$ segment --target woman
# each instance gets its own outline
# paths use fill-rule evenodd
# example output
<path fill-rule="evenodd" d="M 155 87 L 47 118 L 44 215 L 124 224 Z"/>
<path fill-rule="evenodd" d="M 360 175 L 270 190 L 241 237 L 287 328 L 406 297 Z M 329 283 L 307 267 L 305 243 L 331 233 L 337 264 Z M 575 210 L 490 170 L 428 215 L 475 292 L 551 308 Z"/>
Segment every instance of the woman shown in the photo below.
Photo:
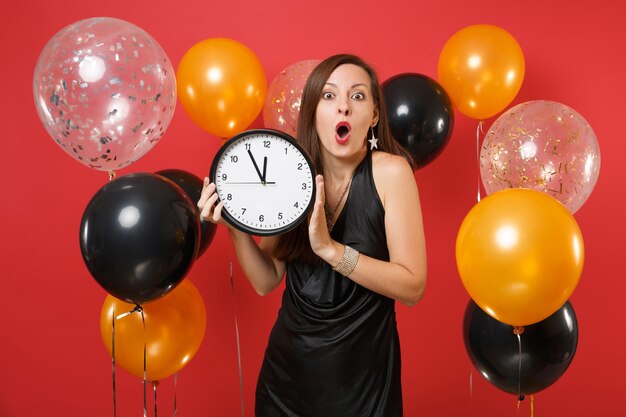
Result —
<path fill-rule="evenodd" d="M 422 298 L 426 281 L 426 255 L 419 197 L 412 170 L 401 149 L 390 136 L 381 90 L 375 74 L 369 65 L 354 55 L 335 55 L 323 61 L 311 73 L 303 92 L 297 140 L 309 153 L 317 171 L 315 204 L 308 222 L 279 237 L 262 238 L 257 246 L 253 238 L 229 226 L 221 217 L 222 202 L 216 205 L 215 186 L 207 181 L 198 205 L 203 218 L 228 226 L 242 269 L 257 292 L 263 296 L 277 287 L 286 273 L 286 287 L 278 317 L 270 336 L 257 386 L 256 416 L 403 416 L 400 370 L 400 350 L 395 317 L 395 300 L 412 306 Z"/>

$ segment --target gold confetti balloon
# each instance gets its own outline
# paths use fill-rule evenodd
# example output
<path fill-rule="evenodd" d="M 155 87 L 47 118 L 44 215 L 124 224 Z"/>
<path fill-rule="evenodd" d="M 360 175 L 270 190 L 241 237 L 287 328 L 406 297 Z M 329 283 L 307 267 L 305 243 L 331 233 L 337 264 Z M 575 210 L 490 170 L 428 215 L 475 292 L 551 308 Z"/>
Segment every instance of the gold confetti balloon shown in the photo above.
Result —
<path fill-rule="evenodd" d="M 480 158 L 480 172 L 487 195 L 506 188 L 527 188 L 545 192 L 565 205 L 571 213 L 575 213 L 589 197 L 597 181 L 600 168 L 600 152 L 597 140 L 592 128 L 582 116 L 570 107 L 553 101 L 531 101 L 517 105 L 501 115 L 494 123 L 486 135 L 482 146 Z"/>
<path fill-rule="evenodd" d="M 125 167 L 141 157 L 154 147 L 162 137 L 172 118 L 176 101 L 176 79 L 170 60 L 159 44 L 144 30 L 128 22 L 119 19 L 102 17 L 82 20 L 65 27 L 52 37 L 42 50 L 35 68 L 33 83 L 34 99 L 38 114 L 47 132 L 64 151 L 83 164 L 96 170 L 111 171 Z"/>
<path fill-rule="evenodd" d="M 318 60 L 305 60 L 296 63 L 286 68 L 277 75 L 269 86 L 267 96 L 263 110 L 264 127 L 281 131 L 295 137 L 296 135 L 303 88 L 312 70 L 322 61 Z"/>

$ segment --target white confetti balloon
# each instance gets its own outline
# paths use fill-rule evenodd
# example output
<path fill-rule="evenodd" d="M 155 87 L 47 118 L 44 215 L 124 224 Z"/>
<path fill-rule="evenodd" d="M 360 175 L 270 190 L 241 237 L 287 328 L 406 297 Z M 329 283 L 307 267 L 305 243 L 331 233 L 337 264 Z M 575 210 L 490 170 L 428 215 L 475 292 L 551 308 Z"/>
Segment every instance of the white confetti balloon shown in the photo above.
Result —
<path fill-rule="evenodd" d="M 43 48 L 35 69 L 33 84 L 34 99 L 39 116 L 47 131 L 63 150 L 80 162 L 91 168 L 110 172 L 127 166 L 146 154 L 162 137 L 172 118 L 176 101 L 176 79 L 170 60 L 157 42 L 142 29 L 128 22 L 113 18 L 102 17 L 82 20 L 63 28 Z"/>

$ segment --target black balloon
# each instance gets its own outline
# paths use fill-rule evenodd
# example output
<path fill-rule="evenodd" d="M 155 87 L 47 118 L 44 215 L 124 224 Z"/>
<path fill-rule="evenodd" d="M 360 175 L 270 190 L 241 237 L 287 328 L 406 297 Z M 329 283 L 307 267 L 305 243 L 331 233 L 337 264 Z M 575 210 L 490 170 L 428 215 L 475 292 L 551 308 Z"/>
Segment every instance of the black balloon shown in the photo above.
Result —
<path fill-rule="evenodd" d="M 103 186 L 93 197 L 84 211 L 80 227 L 80 245 L 83 258 L 91 274 L 106 291 L 115 297 L 131 303 L 141 304 L 165 295 L 177 286 L 190 269 L 196 256 L 199 240 L 199 223 L 195 206 L 184 192 L 171 181 L 158 175 L 146 173 L 137 173 L 119 177 Z"/>
<path fill-rule="evenodd" d="M 392 135 L 414 158 L 418 168 L 425 166 L 437 157 L 443 150 L 448 142 L 453 130 L 454 116 L 453 106 L 447 93 L 436 81 L 424 75 L 409 73 L 394 76 L 383 83 L 383 93 L 386 104 L 387 114 Z"/>
<path fill-rule="evenodd" d="M 171 180 L 183 189 L 184 192 L 189 196 L 195 207 L 200 221 L 200 244 L 197 257 L 200 257 L 206 250 L 208 248 L 214 237 L 216 232 L 216 224 L 211 222 L 202 220 L 196 203 L 199 201 L 203 186 L 203 181 L 195 175 L 186 171 L 178 169 L 168 169 L 156 172 L 156 174 L 163 176 Z"/>
<path fill-rule="evenodd" d="M 465 346 L 471 361 L 479 372 L 493 385 L 503 391 L 518 395 L 532 394 L 547 388 L 560 378 L 570 365 L 576 351 L 578 340 L 578 328 L 576 316 L 572 305 L 568 302 L 551 316 L 537 323 L 526 326 L 520 336 L 521 344 L 521 374 L 518 336 L 513 333 L 513 326 L 497 321 L 479 308 L 471 299 L 465 311 L 464 322 L 464 338 Z"/>

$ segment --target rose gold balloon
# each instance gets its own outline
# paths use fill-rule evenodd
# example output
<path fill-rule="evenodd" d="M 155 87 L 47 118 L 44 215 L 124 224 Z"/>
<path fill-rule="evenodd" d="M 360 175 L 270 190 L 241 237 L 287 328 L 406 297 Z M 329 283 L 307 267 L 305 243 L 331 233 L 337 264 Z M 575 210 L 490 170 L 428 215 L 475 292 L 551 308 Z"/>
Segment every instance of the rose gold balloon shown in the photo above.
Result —
<path fill-rule="evenodd" d="M 481 175 L 485 189 L 488 194 L 507 188 L 528 188 L 545 192 L 560 201 L 574 214 L 588 198 L 597 181 L 600 167 L 600 152 L 596 137 L 591 127 L 582 116 L 568 106 L 553 101 L 532 101 L 517 105 L 501 115 L 491 127 L 484 140 L 481 153 L 480 164 Z"/>
<path fill-rule="evenodd" d="M 263 110 L 264 123 L 265 127 L 281 131 L 295 137 L 297 132 L 297 127 L 302 94 L 304 86 L 311 72 L 321 61 L 319 60 L 305 60 L 296 63 L 288 67 L 279 73 L 274 79 L 269 87 L 267 96 Z"/>

